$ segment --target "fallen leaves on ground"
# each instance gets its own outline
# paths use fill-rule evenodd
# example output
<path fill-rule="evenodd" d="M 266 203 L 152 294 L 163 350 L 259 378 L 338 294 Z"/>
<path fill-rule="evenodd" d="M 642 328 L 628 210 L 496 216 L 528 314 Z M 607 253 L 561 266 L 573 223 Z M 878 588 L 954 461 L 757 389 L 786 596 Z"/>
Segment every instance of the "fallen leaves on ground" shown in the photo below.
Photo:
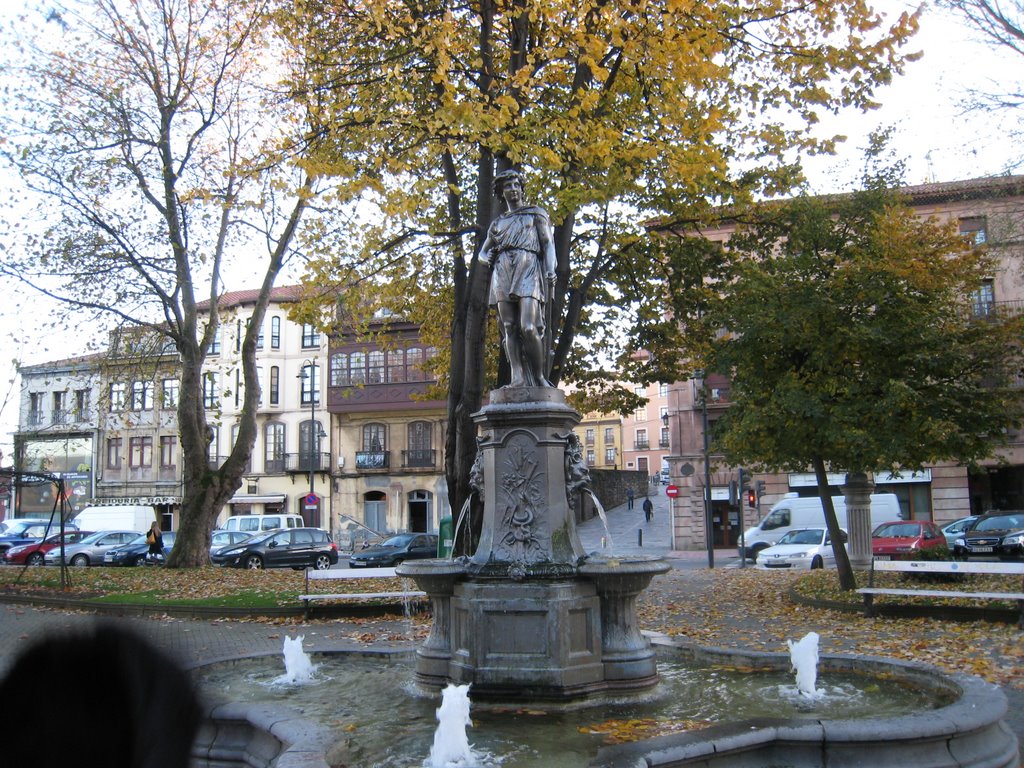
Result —
<path fill-rule="evenodd" d="M 702 720 L 671 720 L 650 718 L 621 720 L 613 719 L 599 723 L 578 727 L 581 733 L 602 735 L 605 744 L 619 744 L 652 738 L 669 734 L 687 732 L 708 727 L 714 723 Z"/>

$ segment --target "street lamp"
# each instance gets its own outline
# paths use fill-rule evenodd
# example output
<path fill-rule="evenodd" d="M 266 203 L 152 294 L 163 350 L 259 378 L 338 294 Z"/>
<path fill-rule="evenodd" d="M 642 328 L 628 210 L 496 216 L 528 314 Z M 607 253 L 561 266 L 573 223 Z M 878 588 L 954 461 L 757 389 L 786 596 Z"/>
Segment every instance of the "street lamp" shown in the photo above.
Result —
<path fill-rule="evenodd" d="M 709 430 L 706 383 L 703 370 L 694 371 L 695 383 L 698 389 L 702 415 L 704 482 L 704 504 L 706 543 L 709 569 L 714 569 L 714 551 L 713 512 L 710 461 Z"/>
<path fill-rule="evenodd" d="M 301 380 L 309 379 L 310 420 L 309 435 L 309 452 L 308 456 L 309 468 L 309 493 L 313 496 L 315 485 L 315 472 L 317 464 L 316 458 L 319 454 L 319 440 L 326 435 L 315 419 L 317 379 L 316 371 L 318 367 L 316 362 L 308 359 L 303 361 L 301 370 L 297 377 Z"/>

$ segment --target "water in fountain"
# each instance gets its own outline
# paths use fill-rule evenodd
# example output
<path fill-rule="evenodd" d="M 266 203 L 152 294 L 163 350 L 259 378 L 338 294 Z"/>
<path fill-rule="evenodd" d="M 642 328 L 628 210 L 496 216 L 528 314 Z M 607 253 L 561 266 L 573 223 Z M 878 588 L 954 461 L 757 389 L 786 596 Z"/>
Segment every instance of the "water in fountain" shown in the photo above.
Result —
<path fill-rule="evenodd" d="M 602 540 L 605 549 L 612 550 L 613 548 L 612 538 L 609 530 L 608 521 L 604 508 L 597 496 L 590 488 L 584 488 L 585 492 L 589 495 L 595 505 L 595 509 L 601 521 L 605 531 L 605 536 Z"/>
<path fill-rule="evenodd" d="M 458 540 L 458 534 L 471 505 L 472 495 L 465 500 L 453 529 L 452 538 L 452 545 L 449 550 L 448 557 L 449 560 L 453 559 L 456 548 L 455 544 Z"/>
<path fill-rule="evenodd" d="M 436 713 L 438 724 L 427 764 L 431 768 L 468 768 L 478 763 L 467 737 L 466 727 L 472 725 L 470 710 L 469 685 L 459 685 L 449 684 L 442 691 L 442 702 Z"/>
<path fill-rule="evenodd" d="M 819 659 L 818 647 L 819 635 L 814 632 L 810 632 L 797 642 L 787 640 L 792 666 L 796 674 L 796 686 L 801 694 L 808 697 L 817 696 L 816 685 L 817 667 Z"/>
<path fill-rule="evenodd" d="M 308 683 L 314 679 L 315 667 L 312 663 L 310 657 L 303 649 L 302 644 L 304 636 L 300 635 L 294 638 L 284 637 L 283 653 L 285 668 L 285 674 L 276 679 L 275 683 L 301 684 Z"/>

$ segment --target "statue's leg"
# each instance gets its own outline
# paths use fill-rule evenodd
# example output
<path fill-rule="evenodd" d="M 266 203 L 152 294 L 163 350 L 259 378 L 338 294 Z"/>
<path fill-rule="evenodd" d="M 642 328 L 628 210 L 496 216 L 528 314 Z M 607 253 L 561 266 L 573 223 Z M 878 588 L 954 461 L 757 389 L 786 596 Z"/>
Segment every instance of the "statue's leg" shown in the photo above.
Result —
<path fill-rule="evenodd" d="M 546 366 L 544 342 L 544 329 L 543 306 L 540 302 L 532 298 L 521 298 L 520 303 L 520 325 L 522 336 L 522 342 L 526 357 L 526 361 L 530 368 L 534 384 L 538 386 L 551 386 L 545 377 Z"/>
<path fill-rule="evenodd" d="M 508 386 L 521 387 L 525 385 L 522 357 L 522 349 L 520 341 L 520 329 L 518 328 L 516 306 L 511 302 L 502 301 L 497 304 L 498 317 L 501 324 L 504 349 L 510 366 L 511 380 Z"/>

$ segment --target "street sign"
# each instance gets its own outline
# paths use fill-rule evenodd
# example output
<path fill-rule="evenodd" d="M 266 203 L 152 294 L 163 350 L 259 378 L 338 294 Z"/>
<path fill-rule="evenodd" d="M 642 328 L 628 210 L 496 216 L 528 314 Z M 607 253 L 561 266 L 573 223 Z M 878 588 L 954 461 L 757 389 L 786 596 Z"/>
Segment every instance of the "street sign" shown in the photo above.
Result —
<path fill-rule="evenodd" d="M 305 504 L 305 508 L 308 510 L 315 510 L 318 505 L 320 500 L 318 495 L 315 493 L 310 493 L 304 498 Z"/>
<path fill-rule="evenodd" d="M 670 498 L 675 498 L 679 496 L 679 488 L 674 485 L 668 485 L 665 490 L 666 495 Z"/>

